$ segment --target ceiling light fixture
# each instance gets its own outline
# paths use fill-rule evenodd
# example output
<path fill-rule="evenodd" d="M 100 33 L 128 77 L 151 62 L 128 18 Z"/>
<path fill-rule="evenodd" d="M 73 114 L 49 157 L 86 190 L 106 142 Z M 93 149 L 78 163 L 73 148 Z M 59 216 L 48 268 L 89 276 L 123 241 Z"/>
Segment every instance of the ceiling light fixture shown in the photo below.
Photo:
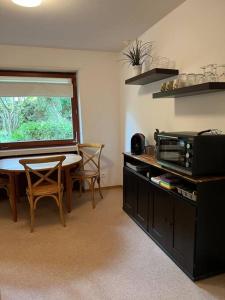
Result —
<path fill-rule="evenodd" d="M 26 7 L 35 7 L 40 5 L 42 1 L 43 0 L 12 0 L 12 2 L 18 5 Z"/>

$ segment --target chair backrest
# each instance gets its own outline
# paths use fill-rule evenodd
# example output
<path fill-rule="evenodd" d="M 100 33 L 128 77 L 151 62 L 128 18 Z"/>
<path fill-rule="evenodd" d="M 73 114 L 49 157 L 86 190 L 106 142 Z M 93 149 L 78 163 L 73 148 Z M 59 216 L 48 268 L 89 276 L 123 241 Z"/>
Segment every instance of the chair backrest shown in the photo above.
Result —
<path fill-rule="evenodd" d="M 62 165 L 63 161 L 67 158 L 63 155 L 59 156 L 53 156 L 42 158 L 26 159 L 22 159 L 19 161 L 24 167 L 28 183 L 28 188 L 30 193 L 32 194 L 33 188 L 38 187 L 39 185 L 48 183 L 49 184 L 57 184 L 58 188 L 58 193 L 60 193 L 61 187 L 61 173 Z M 56 179 L 50 176 L 54 174 L 52 173 L 56 173 Z"/>
<path fill-rule="evenodd" d="M 104 147 L 104 145 L 102 144 L 85 143 L 83 144 L 78 144 L 77 147 L 78 154 L 82 156 L 82 166 L 85 170 L 86 169 L 88 168 L 86 167 L 93 168 L 99 172 L 100 172 L 100 162 L 102 150 Z"/>

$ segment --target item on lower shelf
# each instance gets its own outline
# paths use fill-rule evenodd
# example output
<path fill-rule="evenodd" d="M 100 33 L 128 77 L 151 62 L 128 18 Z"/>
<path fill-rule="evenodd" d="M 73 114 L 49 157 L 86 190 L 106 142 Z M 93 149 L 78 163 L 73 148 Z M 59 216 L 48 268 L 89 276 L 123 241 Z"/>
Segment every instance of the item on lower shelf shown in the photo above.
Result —
<path fill-rule="evenodd" d="M 192 199 L 193 201 L 197 201 L 197 193 L 198 192 L 194 191 L 192 193 Z"/>
<path fill-rule="evenodd" d="M 172 174 L 168 173 L 166 173 L 160 176 L 162 181 L 168 183 L 176 183 L 180 182 L 180 179 Z"/>
<path fill-rule="evenodd" d="M 196 191 L 187 190 L 183 190 L 182 195 L 187 198 L 191 200 L 196 201 L 197 200 L 197 196 Z"/>
<path fill-rule="evenodd" d="M 128 167 L 136 171 L 136 172 L 140 172 L 145 171 L 149 169 L 149 167 L 144 165 L 138 165 L 132 164 L 128 162 L 126 164 L 127 168 Z"/>
<path fill-rule="evenodd" d="M 156 177 L 151 177 L 151 181 L 159 185 L 168 190 L 172 190 L 177 189 L 177 192 L 183 196 L 193 201 L 196 201 L 197 199 L 197 192 L 187 186 L 183 184 L 181 184 L 181 179 L 169 173 L 166 173 Z"/>
<path fill-rule="evenodd" d="M 161 177 L 159 176 L 155 177 L 151 177 L 151 181 L 157 184 L 159 184 L 161 180 Z"/>
<path fill-rule="evenodd" d="M 175 185 L 174 187 L 171 183 L 165 182 L 161 180 L 159 184 L 161 186 L 166 189 L 170 190 L 175 189 Z"/>
<path fill-rule="evenodd" d="M 176 187 L 179 194 L 182 194 L 182 188 L 185 186 L 181 185 L 177 185 Z"/>
<path fill-rule="evenodd" d="M 172 190 L 170 189 L 175 189 L 174 183 L 175 183 L 179 182 L 179 178 L 178 178 L 171 174 L 167 173 L 164 174 L 156 177 L 151 177 L 151 181 L 157 184 L 158 184 L 166 189 Z"/>
<path fill-rule="evenodd" d="M 197 192 L 192 190 L 193 189 L 187 188 L 187 187 L 183 185 L 178 185 L 180 186 L 176 186 L 178 193 L 187 198 L 193 201 L 197 201 Z"/>

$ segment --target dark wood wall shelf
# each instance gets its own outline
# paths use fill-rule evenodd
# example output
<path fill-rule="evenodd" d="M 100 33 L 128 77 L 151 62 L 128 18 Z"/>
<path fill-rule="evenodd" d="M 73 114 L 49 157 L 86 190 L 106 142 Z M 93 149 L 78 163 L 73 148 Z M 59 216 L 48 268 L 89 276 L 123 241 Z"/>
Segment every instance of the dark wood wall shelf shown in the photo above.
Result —
<path fill-rule="evenodd" d="M 130 85 L 145 85 L 154 82 L 162 80 L 170 77 L 175 76 L 179 74 L 179 71 L 175 69 L 168 69 L 160 68 L 156 68 L 151 70 L 136 76 L 128 79 L 125 82 L 125 84 Z"/>
<path fill-rule="evenodd" d="M 220 92 L 225 91 L 225 82 L 206 82 L 208 83 L 204 83 L 196 85 L 180 88 L 179 88 L 169 91 L 153 93 L 153 98 L 176 98 L 188 96 L 197 95 L 208 93 Z"/>

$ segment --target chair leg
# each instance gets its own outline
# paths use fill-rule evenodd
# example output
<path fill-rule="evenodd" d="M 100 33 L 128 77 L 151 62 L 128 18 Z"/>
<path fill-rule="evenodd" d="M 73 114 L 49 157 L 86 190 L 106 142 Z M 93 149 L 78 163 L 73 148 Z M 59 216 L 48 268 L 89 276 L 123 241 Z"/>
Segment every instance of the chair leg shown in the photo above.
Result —
<path fill-rule="evenodd" d="M 30 202 L 30 219 L 31 217 L 30 231 L 33 232 L 34 230 L 34 208 L 33 203 Z"/>
<path fill-rule="evenodd" d="M 103 197 L 101 189 L 100 180 L 100 175 L 97 179 L 98 187 L 99 193 L 101 198 L 103 199 Z"/>
<path fill-rule="evenodd" d="M 9 189 L 7 186 L 5 187 L 4 188 L 6 192 L 7 197 L 10 198 L 10 194 Z"/>
<path fill-rule="evenodd" d="M 96 205 L 95 206 L 94 192 L 94 180 L 95 179 L 91 178 L 91 186 L 92 200 L 92 208 L 94 209 Z"/>
<path fill-rule="evenodd" d="M 11 210 L 13 211 L 13 204 L 10 192 L 10 190 L 11 189 L 7 188 L 5 189 L 9 200 Z"/>
<path fill-rule="evenodd" d="M 79 180 L 79 192 L 80 192 L 79 196 L 81 197 L 82 193 L 82 189 L 83 181 L 81 180 Z"/>
<path fill-rule="evenodd" d="M 15 183 L 16 197 L 17 202 L 20 203 L 21 201 L 20 194 L 19 185 L 19 181 L 18 176 L 15 176 Z"/>
<path fill-rule="evenodd" d="M 58 202 L 59 206 L 60 218 L 61 222 L 64 227 L 66 226 L 64 213 L 63 209 L 62 200 L 62 194 L 59 199 L 59 204 Z"/>
<path fill-rule="evenodd" d="M 11 210 L 12 214 L 13 216 L 14 214 L 14 208 L 13 201 L 11 196 L 10 189 L 9 188 L 5 188 L 8 198 Z"/>

